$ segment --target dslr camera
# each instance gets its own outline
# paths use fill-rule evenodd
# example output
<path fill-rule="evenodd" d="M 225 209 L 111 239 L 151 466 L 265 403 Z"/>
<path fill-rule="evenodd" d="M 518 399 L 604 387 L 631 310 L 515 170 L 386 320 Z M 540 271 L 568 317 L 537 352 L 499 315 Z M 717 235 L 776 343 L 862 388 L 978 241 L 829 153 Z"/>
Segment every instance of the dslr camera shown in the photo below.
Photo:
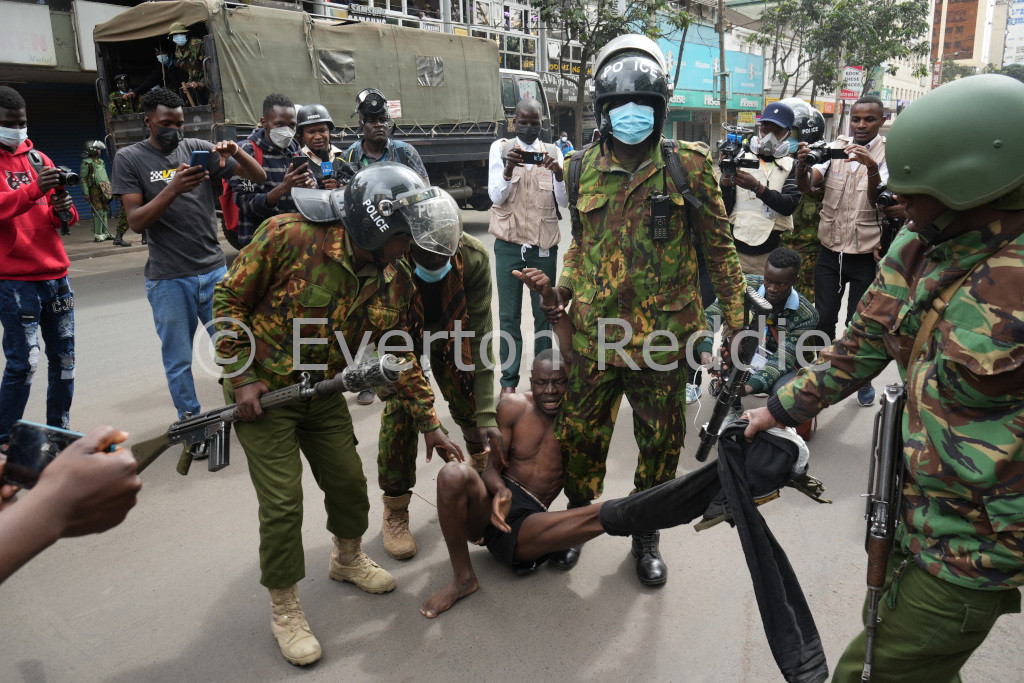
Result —
<path fill-rule="evenodd" d="M 832 147 L 822 139 L 809 145 L 809 149 L 804 162 L 808 167 L 817 165 L 831 159 L 847 159 L 848 157 L 845 151 L 841 148 Z"/>
<path fill-rule="evenodd" d="M 749 152 L 748 137 L 754 130 L 739 126 L 725 126 L 727 133 L 725 138 L 719 141 L 718 150 L 721 156 L 720 167 L 723 175 L 733 176 L 739 168 L 749 168 L 753 169 L 759 167 L 759 160 L 744 156 Z"/>
<path fill-rule="evenodd" d="M 56 169 L 58 172 L 58 179 L 61 186 L 71 187 L 79 185 L 81 181 L 79 174 L 75 172 L 67 166 L 57 166 Z"/>
<path fill-rule="evenodd" d="M 877 185 L 876 191 L 874 199 L 874 204 L 880 209 L 887 209 L 898 203 L 893 194 L 887 187 L 887 184 L 883 182 Z"/>
<path fill-rule="evenodd" d="M 901 229 L 903 222 L 900 218 L 885 215 L 882 219 L 880 227 L 880 242 L 881 250 L 883 254 L 887 253 L 893 241 Z M 880 183 L 876 189 L 874 200 L 876 207 L 880 210 L 888 209 L 898 203 L 891 190 L 888 189 L 886 183 Z"/>

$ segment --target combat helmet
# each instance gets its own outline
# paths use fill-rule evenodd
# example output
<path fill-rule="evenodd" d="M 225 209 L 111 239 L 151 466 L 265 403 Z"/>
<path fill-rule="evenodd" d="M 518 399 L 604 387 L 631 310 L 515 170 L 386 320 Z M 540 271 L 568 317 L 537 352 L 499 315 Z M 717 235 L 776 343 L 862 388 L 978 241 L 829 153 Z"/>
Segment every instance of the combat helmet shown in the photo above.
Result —
<path fill-rule="evenodd" d="M 312 222 L 331 222 L 342 221 L 352 242 L 361 249 L 374 253 L 395 235 L 409 234 L 419 247 L 446 256 L 454 255 L 462 229 L 457 205 L 448 193 L 435 186 L 427 186 L 413 170 L 402 164 L 391 162 L 379 162 L 360 170 L 344 188 L 331 191 L 293 187 L 292 197 L 302 215 Z"/>
<path fill-rule="evenodd" d="M 943 85 L 929 92 L 906 108 L 893 123 L 886 141 L 886 159 L 889 171 L 888 189 L 901 194 L 924 194 L 936 198 L 955 212 L 984 205 L 1007 194 L 1024 182 L 1024 137 L 1021 133 L 1020 114 L 1024 109 L 1024 83 L 1005 75 L 986 74 L 967 77 Z M 954 124 L 958 128 L 954 138 L 950 129 Z"/>
<path fill-rule="evenodd" d="M 326 123 L 329 130 L 333 130 L 335 126 L 328 110 L 322 104 L 309 104 L 299 108 L 296 115 L 296 131 L 300 133 L 304 125 L 322 123 Z"/>
<path fill-rule="evenodd" d="M 663 53 L 656 43 L 643 35 L 627 34 L 612 40 L 601 50 L 595 62 L 594 84 L 595 90 L 595 118 L 600 122 L 602 139 L 611 137 L 611 124 L 609 118 L 603 115 L 606 104 L 624 96 L 641 96 L 655 111 L 654 131 L 658 135 L 663 128 L 667 112 L 670 93 L 666 61 Z"/>

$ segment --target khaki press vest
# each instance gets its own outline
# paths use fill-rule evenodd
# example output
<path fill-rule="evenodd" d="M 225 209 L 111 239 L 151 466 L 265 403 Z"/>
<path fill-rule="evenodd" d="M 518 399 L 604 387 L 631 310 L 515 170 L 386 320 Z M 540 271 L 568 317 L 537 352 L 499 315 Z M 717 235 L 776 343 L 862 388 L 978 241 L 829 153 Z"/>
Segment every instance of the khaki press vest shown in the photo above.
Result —
<path fill-rule="evenodd" d="M 784 216 L 770 209 L 753 191 L 737 186 L 735 206 L 729 217 L 729 221 L 733 228 L 734 239 L 748 245 L 755 246 L 763 244 L 774 230 L 781 232 L 790 232 L 794 229 L 792 216 Z M 765 171 L 765 164 L 761 164 L 758 169 L 745 169 L 769 189 L 780 191 L 793 167 L 794 160 L 785 156 L 769 166 L 769 171 Z M 766 209 L 770 215 L 766 217 Z"/>
<path fill-rule="evenodd" d="M 841 160 L 832 160 L 827 171 L 824 184 L 825 190 L 820 217 L 818 236 L 823 246 L 835 252 L 851 254 L 861 254 L 871 252 L 879 243 L 882 214 L 876 210 L 867 190 L 868 186 L 867 170 L 863 164 L 856 164 L 856 172 L 850 172 L 851 165 Z M 870 150 L 870 157 L 881 165 L 885 158 L 885 138 L 879 135 Z M 850 138 L 841 135 L 837 140 L 843 147 L 850 142 Z"/>
<path fill-rule="evenodd" d="M 510 191 L 504 202 L 492 205 L 489 232 L 497 238 L 515 244 L 536 246 L 542 249 L 548 249 L 558 244 L 561 240 L 556 211 L 556 204 L 553 192 L 553 173 L 543 166 L 533 165 L 529 169 L 521 164 L 513 170 Z M 545 149 L 550 156 L 557 156 L 555 145 L 544 144 Z M 502 157 L 508 145 L 513 140 L 505 139 L 502 143 Z"/>

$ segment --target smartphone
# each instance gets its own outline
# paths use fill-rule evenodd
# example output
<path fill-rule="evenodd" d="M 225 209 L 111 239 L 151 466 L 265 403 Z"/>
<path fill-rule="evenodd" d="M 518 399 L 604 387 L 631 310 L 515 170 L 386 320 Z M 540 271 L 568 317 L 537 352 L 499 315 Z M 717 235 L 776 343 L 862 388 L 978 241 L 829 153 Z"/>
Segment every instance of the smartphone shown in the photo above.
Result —
<path fill-rule="evenodd" d="M 297 155 L 292 158 L 290 170 L 305 166 L 308 171 L 310 168 L 310 160 L 308 156 L 302 155 Z"/>
<path fill-rule="evenodd" d="M 844 160 L 848 158 L 848 154 L 841 148 L 829 147 L 829 159 L 836 160 L 842 159 Z"/>
<path fill-rule="evenodd" d="M 199 166 L 206 168 L 210 158 L 210 151 L 206 150 L 195 150 L 191 152 L 189 164 L 190 167 Z"/>
<path fill-rule="evenodd" d="M 518 152 L 523 164 L 538 164 L 542 163 L 545 157 L 545 153 L 543 152 L 528 151 L 519 149 Z"/>
<path fill-rule="evenodd" d="M 84 435 L 76 432 L 20 420 L 12 426 L 3 474 L 4 483 L 13 484 L 25 489 L 30 489 L 36 484 L 43 469 L 69 445 Z"/>

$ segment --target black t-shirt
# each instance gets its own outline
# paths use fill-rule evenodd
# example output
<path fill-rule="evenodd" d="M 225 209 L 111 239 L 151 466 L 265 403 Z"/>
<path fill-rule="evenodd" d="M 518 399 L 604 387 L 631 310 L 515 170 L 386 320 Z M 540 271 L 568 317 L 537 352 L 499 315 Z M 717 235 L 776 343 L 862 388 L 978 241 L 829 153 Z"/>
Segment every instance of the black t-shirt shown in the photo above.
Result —
<path fill-rule="evenodd" d="M 146 231 L 149 241 L 149 258 L 145 267 L 145 276 L 150 279 L 171 279 L 208 273 L 225 264 L 225 257 L 218 240 L 215 198 L 210 183 L 204 182 L 189 192 L 175 198 L 165 213 Z M 209 141 L 185 137 L 173 152 L 165 154 L 146 139 L 125 148 L 116 154 L 113 163 L 113 192 L 118 195 L 142 194 L 144 203 L 150 202 L 169 184 L 177 168 L 183 163 L 187 164 L 193 150 L 211 150 L 209 168 L 211 178 L 218 179 L 229 177 L 234 174 L 238 162 L 230 158 L 220 167 L 220 155 L 213 151 L 214 147 Z"/>

